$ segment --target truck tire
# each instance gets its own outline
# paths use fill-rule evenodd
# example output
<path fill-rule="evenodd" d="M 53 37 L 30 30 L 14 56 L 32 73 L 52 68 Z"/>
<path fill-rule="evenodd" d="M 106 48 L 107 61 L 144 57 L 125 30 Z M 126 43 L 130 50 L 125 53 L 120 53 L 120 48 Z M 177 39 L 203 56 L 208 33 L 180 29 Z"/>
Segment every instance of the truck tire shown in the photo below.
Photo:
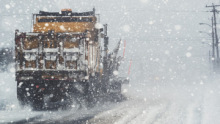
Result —
<path fill-rule="evenodd" d="M 34 110 L 42 110 L 43 109 L 44 103 L 43 94 L 36 94 L 33 98 L 32 102 L 32 106 Z"/>
<path fill-rule="evenodd" d="M 113 92 L 109 94 L 110 100 L 113 102 L 118 102 L 122 101 L 122 97 L 123 99 L 121 92 L 121 90 L 122 86 L 120 82 L 116 82 L 113 84 L 114 85 L 110 87 L 113 89 L 110 89 L 114 91 Z"/>
<path fill-rule="evenodd" d="M 18 101 L 22 108 L 23 107 L 27 104 L 27 96 L 26 96 L 24 87 L 20 86 L 19 87 L 20 82 L 17 82 L 17 97 Z"/>

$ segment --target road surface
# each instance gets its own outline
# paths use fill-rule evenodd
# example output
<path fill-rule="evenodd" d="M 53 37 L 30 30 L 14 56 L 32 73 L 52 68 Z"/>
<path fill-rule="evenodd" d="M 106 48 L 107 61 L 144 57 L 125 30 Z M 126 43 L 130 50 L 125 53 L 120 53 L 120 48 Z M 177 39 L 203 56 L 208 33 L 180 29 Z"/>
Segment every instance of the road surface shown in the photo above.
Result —
<path fill-rule="evenodd" d="M 111 102 L 106 102 L 102 104 L 97 105 L 93 108 L 86 108 L 78 109 L 77 105 L 67 110 L 58 110 L 38 111 L 34 111 L 29 107 L 21 108 L 18 104 L 15 91 L 12 89 L 16 87 L 14 80 L 8 76 L 4 74 L 4 78 L 0 78 L 1 86 L 4 86 L 4 91 L 2 87 L 1 92 L 2 96 L 0 99 L 0 123 L 31 123 L 35 124 L 42 123 L 72 123 L 103 124 L 113 124 L 111 123 L 120 124 L 181 124 L 220 124 L 219 114 L 220 115 L 220 82 L 219 78 L 214 79 L 216 80 L 207 79 L 203 81 L 191 83 L 183 84 L 182 83 L 173 85 L 173 83 L 160 84 L 140 85 L 142 84 L 133 85 L 136 83 L 131 83 L 131 85 L 125 86 L 123 88 L 123 93 L 129 98 L 125 101 L 117 103 Z M 13 85 L 6 84 L 6 81 L 11 81 Z"/>

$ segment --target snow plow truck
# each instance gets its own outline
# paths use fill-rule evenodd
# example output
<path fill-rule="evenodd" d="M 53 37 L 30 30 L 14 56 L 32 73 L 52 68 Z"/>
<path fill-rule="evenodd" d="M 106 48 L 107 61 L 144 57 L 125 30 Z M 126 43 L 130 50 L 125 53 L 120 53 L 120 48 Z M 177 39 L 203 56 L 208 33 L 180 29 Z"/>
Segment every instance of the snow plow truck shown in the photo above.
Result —
<path fill-rule="evenodd" d="M 19 32 L 19 30 L 15 30 L 15 61 L 17 90 L 17 96 L 18 100 L 21 105 L 29 105 L 36 109 L 41 109 L 46 107 L 64 105 L 64 103 L 70 104 L 73 99 L 79 102 L 83 101 L 88 105 L 95 103 L 102 97 L 111 96 L 119 100 L 121 96 L 121 85 L 130 81 L 126 78 L 118 77 L 118 68 L 123 57 L 117 56 L 120 45 L 120 40 L 115 49 L 110 54 L 108 47 L 109 39 L 107 35 L 107 24 L 101 25 L 98 21 L 98 17 L 95 13 L 95 9 L 88 12 L 74 12 L 70 9 L 62 9 L 61 12 L 49 12 L 41 11 L 37 14 L 33 14 L 33 27 L 31 32 Z"/>

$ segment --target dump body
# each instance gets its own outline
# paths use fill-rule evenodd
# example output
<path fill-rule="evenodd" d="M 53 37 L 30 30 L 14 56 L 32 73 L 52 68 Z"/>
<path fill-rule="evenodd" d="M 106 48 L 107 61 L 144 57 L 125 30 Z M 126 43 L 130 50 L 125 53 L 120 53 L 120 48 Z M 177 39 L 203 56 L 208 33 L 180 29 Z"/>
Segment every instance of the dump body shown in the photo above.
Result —
<path fill-rule="evenodd" d="M 35 19 L 33 26 L 33 32 L 27 33 L 21 33 L 17 31 L 15 35 L 16 53 L 16 80 L 29 80 L 28 78 L 32 79 L 45 80 L 63 80 L 80 81 L 84 81 L 89 79 L 90 74 L 95 73 L 100 73 L 100 42 L 97 29 L 95 29 L 96 19 L 97 21 L 94 11 L 90 12 L 80 13 L 73 13 L 70 11 L 62 11 L 62 13 L 54 13 L 42 12 L 34 15 Z"/>

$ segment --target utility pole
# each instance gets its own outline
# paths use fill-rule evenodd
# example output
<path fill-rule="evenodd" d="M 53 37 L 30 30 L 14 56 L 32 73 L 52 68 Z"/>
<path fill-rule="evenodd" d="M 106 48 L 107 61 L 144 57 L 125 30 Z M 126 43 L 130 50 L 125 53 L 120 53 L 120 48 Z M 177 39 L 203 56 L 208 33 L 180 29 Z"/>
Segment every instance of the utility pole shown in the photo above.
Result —
<path fill-rule="evenodd" d="M 213 20 L 214 21 L 212 16 L 212 26 L 211 24 L 212 28 L 212 59 L 215 59 L 215 45 L 214 32 L 214 24 Z"/>
<path fill-rule="evenodd" d="M 218 46 L 219 40 L 218 42 L 219 38 L 218 40 L 217 28 L 216 23 L 217 25 L 216 20 L 216 12 L 218 12 L 216 9 L 216 7 L 220 6 L 220 5 L 214 5 L 213 2 L 211 6 L 207 6 L 206 4 L 206 7 L 211 7 L 214 9 L 210 12 L 213 12 L 214 22 L 215 38 L 216 40 L 216 47 L 217 61 L 218 64 L 219 60 L 219 51 Z"/>

